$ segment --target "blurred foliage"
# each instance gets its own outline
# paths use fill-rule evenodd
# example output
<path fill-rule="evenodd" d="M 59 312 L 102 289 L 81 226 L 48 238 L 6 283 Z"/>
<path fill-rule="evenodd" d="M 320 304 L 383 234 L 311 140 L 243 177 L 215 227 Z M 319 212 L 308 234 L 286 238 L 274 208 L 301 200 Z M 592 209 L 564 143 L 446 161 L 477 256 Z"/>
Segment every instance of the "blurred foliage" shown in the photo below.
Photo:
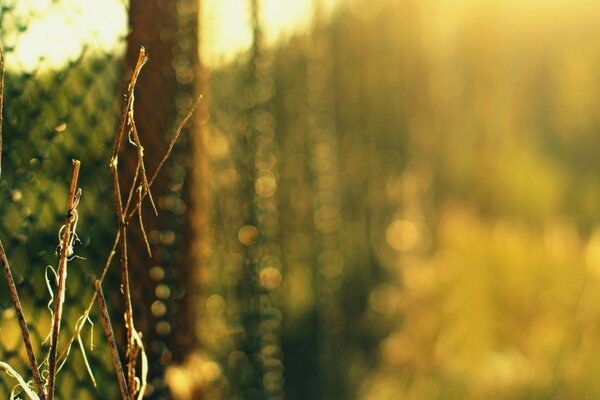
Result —
<path fill-rule="evenodd" d="M 342 2 L 328 19 L 317 11 L 310 33 L 297 34 L 272 48 L 272 116 L 278 151 L 267 161 L 277 169 L 278 222 L 282 281 L 275 290 L 281 304 L 285 394 L 288 399 L 507 398 L 593 398 L 600 395 L 595 379 L 599 365 L 594 358 L 598 334 L 598 285 L 600 194 L 595 153 L 598 139 L 598 44 L 594 43 L 600 7 L 592 2 L 565 3 L 470 1 L 356 1 Z M 251 120 L 245 112 L 261 101 L 247 87 L 253 78 L 245 72 L 254 59 L 247 53 L 231 64 L 211 70 L 210 95 L 211 122 L 206 151 L 211 160 L 212 220 L 212 259 L 205 275 L 205 316 L 199 320 L 204 344 L 224 373 L 208 392 L 207 398 L 253 398 L 239 395 L 235 373 L 249 327 L 243 323 L 243 304 L 255 289 L 237 290 L 240 279 L 247 279 L 246 247 L 260 240 L 262 231 L 248 228 L 243 209 L 251 206 L 252 189 L 241 183 L 257 179 L 251 167 L 263 162 L 244 138 Z"/>

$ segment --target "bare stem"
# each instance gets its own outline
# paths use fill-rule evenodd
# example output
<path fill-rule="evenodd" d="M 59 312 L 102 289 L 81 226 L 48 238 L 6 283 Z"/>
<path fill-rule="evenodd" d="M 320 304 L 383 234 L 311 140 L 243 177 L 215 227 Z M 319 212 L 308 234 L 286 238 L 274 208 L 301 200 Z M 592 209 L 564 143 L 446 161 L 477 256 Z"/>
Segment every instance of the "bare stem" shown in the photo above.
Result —
<path fill-rule="evenodd" d="M 28 356 L 33 378 L 35 382 L 38 395 L 42 400 L 45 398 L 41 377 L 33 348 L 30 337 L 30 335 L 25 318 L 11 270 L 1 241 L 0 242 L 0 263 L 2 264 L 9 289 L 12 302 L 17 315 L 21 331 L 22 337 L 24 341 Z"/>
<path fill-rule="evenodd" d="M 121 242 L 126 231 L 124 228 L 126 224 L 124 216 L 119 179 L 118 166 L 118 159 L 121 146 L 127 127 L 129 114 L 134 102 L 134 90 L 136 82 L 142 67 L 147 61 L 147 57 L 145 49 L 141 47 L 136 65 L 129 84 L 118 132 L 110 163 L 110 167 L 112 175 L 114 188 L 115 203 L 118 219 L 118 226 L 113 246 L 109 254 L 99 281 L 103 282 L 107 273 L 118 246 L 120 246 L 121 259 L 123 257 L 123 246 Z M 80 332 L 82 326 L 76 326 L 74 333 L 63 350 L 59 358 L 61 361 L 67 357 L 70 347 L 76 339 Z M 84 316 L 88 316 L 95 301 L 97 296 L 95 291 L 87 307 L 84 312 Z M 127 204 L 129 204 L 133 195 L 137 177 L 138 167 L 127 200 Z"/>
<path fill-rule="evenodd" d="M 127 227 L 136 212 L 140 213 L 143 199 L 149 194 L 153 209 L 156 210 L 150 189 L 164 164 L 169 157 L 175 144 L 181 135 L 183 129 L 197 108 L 201 97 L 194 103 L 192 108 L 179 125 L 177 130 L 170 142 L 165 154 L 150 180 L 147 178 L 143 157 L 143 147 L 134 120 L 134 88 L 141 69 L 147 60 L 145 51 L 142 47 L 129 85 L 121 120 L 110 164 L 113 182 L 113 191 L 118 222 L 118 227 L 113 245 L 97 285 L 102 285 L 118 247 L 121 264 L 121 283 L 125 306 L 126 349 L 127 365 L 126 380 L 129 398 L 133 398 L 136 394 L 136 364 L 138 356 L 141 356 L 141 386 L 138 393 L 138 397 L 143 397 L 147 370 L 147 360 L 140 334 L 136 330 L 134 324 L 132 303 L 130 290 L 129 267 L 127 253 Z M 118 166 L 120 149 L 126 133 L 130 134 L 130 139 L 137 148 L 137 164 L 134 177 L 125 200 L 122 196 Z M 75 331 L 58 359 L 62 361 L 68 354 L 68 350 L 79 334 L 82 327 L 76 325 Z M 84 318 L 88 316 L 95 301 L 99 297 L 96 290 L 83 314 Z M 150 250 L 142 220 L 140 214 L 140 226 L 149 254 Z M 133 197 L 134 191 L 138 191 L 138 199 L 134 206 Z"/>
<path fill-rule="evenodd" d="M 135 345 L 133 332 L 135 328 L 133 324 L 133 314 L 129 278 L 129 269 L 127 253 L 127 229 L 124 224 L 121 228 L 120 252 L 121 270 L 121 279 L 122 289 L 125 305 L 125 312 L 124 316 L 127 340 L 127 376 L 129 385 L 130 393 L 132 397 L 135 395 L 135 354 L 134 347 Z"/>
<path fill-rule="evenodd" d="M 3 50 L 0 44 L 0 174 L 1 172 L 2 150 L 2 128 L 3 116 L 2 118 L 3 110 L 3 104 L 4 82 L 4 55 Z"/>
<path fill-rule="evenodd" d="M 21 333 L 26 349 L 29 360 L 30 367 L 36 387 L 37 393 L 40 399 L 45 400 L 45 396 L 42 381 L 37 362 L 23 310 L 20 301 L 9 263 L 1 241 L 0 242 L 0 262 L 3 268 L 5 276 L 9 289 L 11 299 L 18 318 Z M 4 97 L 4 52 L 0 44 L 0 170 L 1 172 L 2 149 L 3 95 Z"/>
<path fill-rule="evenodd" d="M 129 400 L 130 397 L 123 371 L 122 365 L 120 359 L 110 319 L 100 280 L 95 280 L 95 286 L 96 290 L 95 293 L 97 297 L 102 319 L 104 329 L 113 360 L 113 362 L 117 376 L 120 389 L 123 400 Z"/>
<path fill-rule="evenodd" d="M 72 226 L 77 217 L 76 210 L 78 203 L 78 196 L 76 200 L 77 185 L 80 163 L 78 160 L 73 160 L 74 166 L 69 195 L 66 220 L 63 233 L 58 272 L 58 283 L 56 304 L 53 321 L 50 347 L 48 359 L 48 364 L 49 370 L 47 399 L 52 400 L 54 397 L 54 390 L 57 360 L 57 349 L 65 295 L 66 287 L 67 265 L 68 258 L 70 254 L 72 239 Z"/>
<path fill-rule="evenodd" d="M 181 134 L 183 129 L 191 118 L 194 113 L 197 109 L 202 99 L 201 95 L 196 101 L 184 119 L 182 120 L 169 144 L 169 145 L 165 154 L 161 160 L 148 184 L 148 188 L 151 187 L 162 168 L 164 164 L 169 157 L 173 149 Z M 129 213 L 128 212 L 127 221 L 128 221 L 132 218 L 136 211 L 138 211 L 140 207 L 140 202 L 138 202 L 134 209 Z M 148 193 L 148 191 L 143 192 L 142 201 Z"/>
<path fill-rule="evenodd" d="M 105 278 L 113 258 L 116 253 L 116 249 L 120 239 L 121 232 L 119 229 L 115 235 L 115 239 L 111 250 L 102 272 L 101 276 L 98 280 L 102 283 Z M 68 354 L 70 346 L 73 344 L 80 332 L 84 324 L 76 324 L 72 337 L 70 338 L 62 352 L 58 358 L 58 363 L 61 363 Z M 91 299 L 82 316 L 83 318 L 87 318 L 95 301 L 97 296 L 96 292 L 94 292 Z"/>
<path fill-rule="evenodd" d="M 110 165 L 113 180 L 115 203 L 121 237 L 120 241 L 118 241 L 121 265 L 121 277 L 122 293 L 124 298 L 125 310 L 124 317 L 125 321 L 127 349 L 126 351 L 127 359 L 127 379 L 131 398 L 135 395 L 135 370 L 136 344 L 134 338 L 134 333 L 135 329 L 133 319 L 133 309 L 131 299 L 129 276 L 129 269 L 127 251 L 127 236 L 126 207 L 124 211 L 119 180 L 118 163 L 119 153 L 127 125 L 131 123 L 129 116 L 132 115 L 132 110 L 134 102 L 134 88 L 141 69 L 147 60 L 145 49 L 141 47 L 137 63 L 135 67 L 131 81 L 128 88 L 128 92 L 119 130 L 117 136 Z M 139 163 L 139 158 L 136 170 L 136 177 L 129 190 L 127 203 L 128 205 L 135 189 L 138 173 L 142 168 Z"/>
<path fill-rule="evenodd" d="M 119 129 L 112 156 L 113 160 L 118 157 L 118 156 L 128 120 L 128 115 L 134 100 L 134 88 L 141 69 L 148 59 L 144 47 L 141 46 L 136 65 L 134 69 L 130 83 L 128 87 L 128 92 L 126 96 L 126 102 L 122 114 Z"/>
<path fill-rule="evenodd" d="M 155 215 L 159 215 L 152 195 L 150 189 L 145 167 L 144 160 L 144 153 L 143 149 L 137 128 L 135 122 L 133 114 L 133 110 L 131 110 L 129 114 L 129 118 L 131 127 L 131 130 L 137 150 L 138 158 L 138 167 L 141 171 L 142 179 L 142 184 L 143 188 L 149 196 L 150 201 Z"/>

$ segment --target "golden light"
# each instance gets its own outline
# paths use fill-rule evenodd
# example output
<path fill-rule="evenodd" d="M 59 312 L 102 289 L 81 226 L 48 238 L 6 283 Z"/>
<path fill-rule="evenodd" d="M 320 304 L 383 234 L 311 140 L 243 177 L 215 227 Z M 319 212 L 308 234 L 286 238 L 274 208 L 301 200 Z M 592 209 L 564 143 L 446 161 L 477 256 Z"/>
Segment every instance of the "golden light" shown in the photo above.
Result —
<path fill-rule="evenodd" d="M 6 65 L 7 70 L 20 71 L 32 71 L 39 68 L 60 69 L 80 56 L 84 48 L 88 48 L 91 52 L 115 52 L 120 55 L 124 50 L 124 43 L 121 39 L 126 35 L 128 27 L 127 10 L 122 0 L 105 0 L 101 2 L 82 0 L 64 0 L 57 2 L 46 0 L 17 1 L 9 17 L 3 20 L 4 40 L 4 48 L 14 48 L 14 52 L 7 58 Z M 18 27 L 24 22 L 28 28 L 23 31 Z"/>

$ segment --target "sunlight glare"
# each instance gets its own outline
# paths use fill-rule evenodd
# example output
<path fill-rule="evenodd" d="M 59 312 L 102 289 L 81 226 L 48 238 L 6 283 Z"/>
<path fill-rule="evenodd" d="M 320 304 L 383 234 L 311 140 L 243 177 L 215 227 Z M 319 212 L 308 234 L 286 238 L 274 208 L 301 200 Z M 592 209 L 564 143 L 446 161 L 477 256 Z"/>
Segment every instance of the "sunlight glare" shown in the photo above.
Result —
<path fill-rule="evenodd" d="M 201 56 L 206 64 L 212 66 L 222 64 L 231 60 L 238 54 L 250 48 L 252 41 L 252 32 L 250 24 L 249 0 L 207 0 L 202 4 L 201 17 Z M 264 0 L 260 2 L 262 23 L 265 28 L 265 39 L 269 45 L 276 43 L 280 38 L 289 36 L 298 31 L 305 30 L 309 27 L 313 11 L 313 7 L 316 1 L 320 1 L 324 12 L 330 11 L 339 0 Z"/>
<path fill-rule="evenodd" d="M 31 72 L 39 68 L 48 69 L 59 69 L 80 56 L 85 47 L 94 52 L 124 52 L 123 38 L 127 32 L 127 10 L 121 0 L 106 0 L 99 2 L 80 0 L 64 0 L 56 2 L 47 1 L 19 1 L 13 9 L 8 10 L 10 17 L 5 20 L 4 32 L 5 48 L 14 48 L 14 52 L 7 58 L 6 64 L 7 70 Z M 20 31 L 19 24 L 25 24 L 27 29 Z"/>

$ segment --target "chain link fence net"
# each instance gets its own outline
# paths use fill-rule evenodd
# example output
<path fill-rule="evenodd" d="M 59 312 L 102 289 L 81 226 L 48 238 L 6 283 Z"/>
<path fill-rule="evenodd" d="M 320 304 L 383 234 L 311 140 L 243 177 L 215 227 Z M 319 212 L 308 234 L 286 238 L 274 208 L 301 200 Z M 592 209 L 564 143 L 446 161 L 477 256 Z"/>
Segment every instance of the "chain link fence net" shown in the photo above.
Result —
<path fill-rule="evenodd" d="M 100 274 L 117 230 L 112 198 L 112 184 L 108 163 L 122 104 L 123 57 L 126 45 L 128 0 L 113 0 L 96 3 L 72 0 L 38 1 L 8 0 L 0 5 L 0 40 L 4 48 L 6 69 L 4 103 L 3 165 L 0 186 L 0 233 L 11 264 L 39 362 L 43 362 L 49 346 L 42 344 L 51 328 L 51 314 L 47 306 L 50 299 L 46 279 L 54 281 L 49 267 L 57 268 L 58 233 L 65 217 L 72 159 L 77 158 L 82 162 L 79 185 L 83 190 L 77 231 L 80 241 L 75 247 L 76 258 L 69 263 L 65 309 L 59 349 L 60 352 L 92 295 L 94 278 Z M 98 387 L 94 388 L 86 370 L 84 360 L 76 342 L 66 363 L 58 375 L 57 394 L 60 399 L 118 398 L 118 389 L 110 356 L 95 306 L 91 318 L 97 325 L 84 328 L 81 337 Z M 28 380 L 30 374 L 18 324 L 4 281 L 0 293 L 0 360 L 7 362 Z M 121 323 L 118 269 L 113 267 L 104 286 L 115 326 Z M 0 373 L 0 397 L 7 397 L 17 382 Z"/>

